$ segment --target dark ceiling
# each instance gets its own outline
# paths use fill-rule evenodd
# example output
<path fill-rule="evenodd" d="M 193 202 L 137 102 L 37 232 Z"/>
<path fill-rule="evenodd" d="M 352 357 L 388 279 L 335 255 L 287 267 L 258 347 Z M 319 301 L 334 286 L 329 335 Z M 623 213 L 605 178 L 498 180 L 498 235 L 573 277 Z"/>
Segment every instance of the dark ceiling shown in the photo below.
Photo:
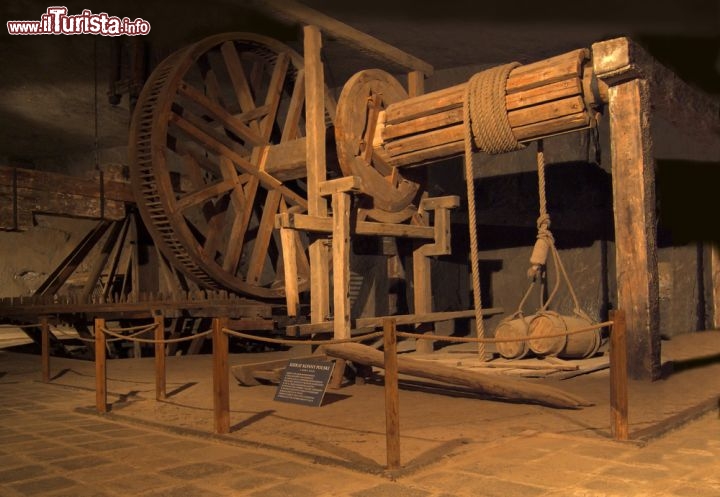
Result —
<path fill-rule="evenodd" d="M 651 53 L 687 80 L 710 93 L 720 94 L 720 3 L 710 0 L 683 0 L 570 2 L 518 0 L 488 2 L 453 0 L 427 2 L 388 0 L 367 0 L 352 2 L 333 0 L 304 0 L 306 4 L 427 61 L 439 70 L 461 66 L 498 64 L 512 60 L 528 62 L 619 35 L 629 36 L 644 45 Z M 0 43 L 0 86 L 0 122 L 4 123 L 0 141 L 0 163 L 23 166 L 47 162 L 61 156 L 92 153 L 96 145 L 95 118 L 97 113 L 97 147 L 117 147 L 126 143 L 128 119 L 127 101 L 113 108 L 106 99 L 110 39 L 88 35 L 70 36 L 9 36 L 4 28 Z M 121 1 L 97 2 L 73 0 L 65 4 L 73 15 L 85 10 L 148 20 L 153 28 L 147 38 L 156 58 L 205 36 L 226 31 L 251 31 L 271 36 L 299 47 L 298 28 L 280 24 L 257 11 L 252 1 L 210 0 L 202 2 L 182 0 L 170 3 Z M 339 87 L 355 71 L 378 64 L 328 40 L 325 53 L 328 82 Z M 35 0 L 17 1 L 5 2 L 0 8 L 3 20 L 38 20 L 49 5 Z"/>

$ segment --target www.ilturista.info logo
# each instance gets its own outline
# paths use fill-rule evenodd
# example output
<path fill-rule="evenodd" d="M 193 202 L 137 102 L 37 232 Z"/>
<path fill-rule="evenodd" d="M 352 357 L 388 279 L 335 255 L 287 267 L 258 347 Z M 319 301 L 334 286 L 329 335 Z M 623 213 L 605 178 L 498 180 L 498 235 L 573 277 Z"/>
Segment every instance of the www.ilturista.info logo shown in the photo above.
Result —
<path fill-rule="evenodd" d="M 149 34 L 151 28 L 150 23 L 140 18 L 133 20 L 111 16 L 106 13 L 93 14 L 90 10 L 84 9 L 80 15 L 68 15 L 68 7 L 49 7 L 41 17 L 40 21 L 7 21 L 7 27 L 10 35 L 64 35 L 87 34 L 106 36 L 116 36 L 127 35 L 132 36 Z"/>

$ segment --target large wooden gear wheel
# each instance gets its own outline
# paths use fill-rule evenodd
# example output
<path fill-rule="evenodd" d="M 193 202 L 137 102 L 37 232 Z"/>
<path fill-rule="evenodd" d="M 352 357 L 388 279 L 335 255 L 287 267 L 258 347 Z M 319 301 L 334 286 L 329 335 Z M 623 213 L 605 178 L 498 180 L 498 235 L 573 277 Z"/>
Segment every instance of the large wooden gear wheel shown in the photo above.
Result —
<path fill-rule="evenodd" d="M 266 171 L 269 150 L 278 144 L 291 145 L 304 136 L 304 78 L 302 57 L 283 44 L 266 37 L 244 33 L 228 33 L 207 38 L 169 56 L 153 72 L 140 96 L 133 118 L 130 133 L 131 178 L 140 212 L 158 247 L 175 267 L 205 288 L 223 288 L 263 298 L 279 298 L 285 295 L 279 234 L 273 229 L 275 215 L 289 209 L 300 212 L 306 210 L 306 184 L 301 174 L 287 175 L 280 181 Z M 296 235 L 299 268 L 307 267 L 305 240 Z M 307 288 L 307 279 L 304 275 L 299 282 L 300 291 Z"/>

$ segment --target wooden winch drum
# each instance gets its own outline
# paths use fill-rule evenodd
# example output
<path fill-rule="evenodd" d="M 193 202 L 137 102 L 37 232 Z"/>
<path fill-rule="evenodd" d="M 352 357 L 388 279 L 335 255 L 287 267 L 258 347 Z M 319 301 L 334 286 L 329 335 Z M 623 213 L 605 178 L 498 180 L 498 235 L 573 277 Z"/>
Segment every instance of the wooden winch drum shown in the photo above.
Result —
<path fill-rule="evenodd" d="M 556 356 L 569 359 L 587 358 L 593 356 L 599 348 L 601 343 L 600 331 L 599 329 L 577 334 L 554 337 L 549 336 L 592 326 L 593 323 L 588 319 L 577 316 L 566 316 L 553 312 L 544 312 L 536 315 L 529 324 L 528 334 L 530 338 L 529 345 L 530 350 L 540 356 Z M 549 338 L 541 338 L 546 335 Z"/>
<path fill-rule="evenodd" d="M 529 324 L 534 316 L 526 316 L 518 318 L 503 320 L 496 329 L 494 335 L 496 339 L 510 339 L 527 337 L 529 333 Z M 519 359 L 525 357 L 530 352 L 528 341 L 515 341 L 511 342 L 499 342 L 495 344 L 498 352 L 503 358 L 510 359 Z"/>

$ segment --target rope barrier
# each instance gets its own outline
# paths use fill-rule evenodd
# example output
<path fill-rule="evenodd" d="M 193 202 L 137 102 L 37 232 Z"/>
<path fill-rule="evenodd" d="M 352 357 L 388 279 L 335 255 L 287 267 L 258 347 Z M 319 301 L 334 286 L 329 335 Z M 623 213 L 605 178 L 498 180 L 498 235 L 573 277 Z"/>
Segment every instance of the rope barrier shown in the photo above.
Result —
<path fill-rule="evenodd" d="M 20 328 L 20 329 L 27 328 L 40 327 L 42 326 L 41 322 L 36 324 L 17 325 L 7 324 L 2 324 L 0 325 L 0 329 L 5 329 Z"/>
<path fill-rule="evenodd" d="M 232 336 L 265 342 L 284 345 L 297 345 L 302 344 L 319 345 L 336 344 L 354 342 L 358 342 L 373 338 L 378 338 L 383 336 L 383 332 L 379 331 L 353 337 L 341 339 L 313 340 L 296 340 L 278 339 L 247 334 L 224 328 L 221 330 L 227 334 Z"/>
<path fill-rule="evenodd" d="M 151 328 L 142 329 L 139 331 L 130 335 L 118 335 L 123 338 L 113 338 L 105 340 L 107 343 L 111 343 L 124 340 L 130 340 L 141 335 L 145 334 L 153 328 L 155 328 L 154 324 Z M 84 342 L 93 343 L 97 340 L 94 338 L 87 338 L 78 336 L 77 339 Z"/>
<path fill-rule="evenodd" d="M 464 343 L 498 343 L 521 342 L 525 341 L 546 339 L 585 333 L 613 325 L 614 321 L 607 321 L 598 324 L 574 330 L 567 331 L 560 333 L 551 334 L 534 337 L 526 336 L 528 337 L 501 338 L 503 339 L 491 338 L 480 338 L 448 337 L 433 335 L 431 336 L 406 332 L 397 332 L 397 337 L 412 338 L 426 340 L 442 341 Z"/>
<path fill-rule="evenodd" d="M 119 340 L 127 340 L 132 342 L 156 344 L 163 344 L 178 343 L 192 340 L 212 334 L 212 330 L 209 330 L 185 337 L 183 337 L 172 339 L 164 339 L 160 340 L 152 339 L 143 339 L 132 336 L 126 336 L 115 333 L 106 328 L 99 329 L 106 334 L 114 337 Z"/>
<path fill-rule="evenodd" d="M 121 328 L 110 328 L 110 330 L 116 333 L 120 333 L 126 331 L 130 331 L 141 330 L 148 331 L 157 327 L 158 323 L 150 323 L 152 324 L 140 325 L 131 327 Z"/>

